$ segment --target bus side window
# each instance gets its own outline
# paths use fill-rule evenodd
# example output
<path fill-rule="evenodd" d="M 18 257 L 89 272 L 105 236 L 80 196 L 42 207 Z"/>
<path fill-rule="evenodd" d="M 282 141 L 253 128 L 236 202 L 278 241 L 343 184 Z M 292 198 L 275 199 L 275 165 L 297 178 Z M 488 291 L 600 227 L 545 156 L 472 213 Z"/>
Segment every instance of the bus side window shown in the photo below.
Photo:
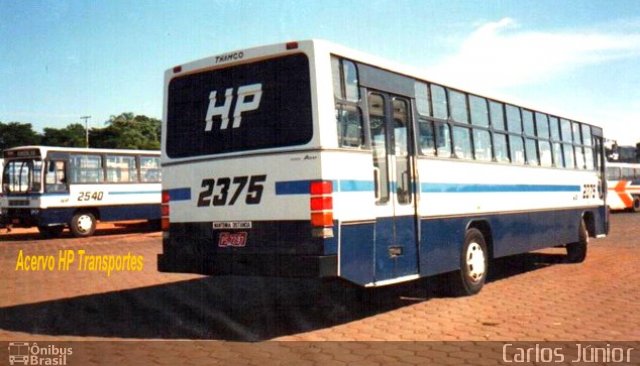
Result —
<path fill-rule="evenodd" d="M 451 157 L 451 153 L 452 149 L 451 146 L 451 136 L 450 125 L 441 123 L 436 123 L 436 133 L 437 155 L 440 157 Z"/>
<path fill-rule="evenodd" d="M 510 162 L 509 155 L 507 140 L 507 135 L 499 133 L 494 133 L 493 140 L 494 138 L 494 148 L 495 158 L 497 162 Z"/>
<path fill-rule="evenodd" d="M 357 102 L 360 98 L 358 83 L 358 73 L 356 65 L 351 61 L 334 57 L 331 58 L 334 92 L 334 96 L 339 99 Z"/>
<path fill-rule="evenodd" d="M 475 159 L 481 161 L 492 161 L 492 150 L 490 132 L 485 130 L 473 129 L 473 133 L 474 149 Z"/>
<path fill-rule="evenodd" d="M 160 182 L 161 180 L 160 159 L 156 157 L 140 157 L 140 170 L 141 182 L 145 183 Z"/>
<path fill-rule="evenodd" d="M 467 101 L 464 93 L 448 89 L 449 99 L 450 116 L 454 121 L 458 122 L 467 123 L 469 122 Z"/>
<path fill-rule="evenodd" d="M 595 168 L 594 157 L 594 153 L 593 149 L 589 147 L 585 147 L 584 149 L 585 167 L 588 170 L 594 170 Z"/>
<path fill-rule="evenodd" d="M 63 161 L 48 161 L 46 174 L 45 181 L 45 192 L 66 192 L 67 190 L 66 167 L 66 163 Z"/>
<path fill-rule="evenodd" d="M 524 145 L 523 140 L 521 136 L 513 135 L 509 135 L 509 139 L 510 151 L 511 161 L 515 164 L 523 165 L 525 162 L 525 158 Z"/>
<path fill-rule="evenodd" d="M 563 156 L 561 144 L 555 142 L 552 144 L 553 150 L 554 166 L 560 168 L 564 167 L 564 158 Z"/>
<path fill-rule="evenodd" d="M 364 146 L 364 132 L 362 122 L 362 114 L 359 108 L 355 106 L 342 104 L 336 104 L 336 117 L 339 146 L 341 147 L 360 148 Z"/>
<path fill-rule="evenodd" d="M 106 158 L 106 162 L 107 182 L 115 183 L 126 182 L 138 182 L 136 163 L 135 157 L 131 156 L 109 155 Z"/>
<path fill-rule="evenodd" d="M 70 183 L 100 183 L 104 181 L 104 172 L 102 166 L 102 156 L 98 155 L 78 154 L 76 155 L 71 155 L 70 162 Z"/>
<path fill-rule="evenodd" d="M 473 156 L 471 148 L 471 138 L 470 129 L 468 128 L 456 126 L 453 130 L 454 148 L 456 157 L 464 159 L 473 159 Z"/>
<path fill-rule="evenodd" d="M 435 138 L 433 122 L 427 120 L 421 117 L 418 122 L 419 130 L 419 144 L 421 153 L 428 156 L 435 156 Z"/>
<path fill-rule="evenodd" d="M 539 163 L 536 145 L 536 140 L 528 138 L 526 138 L 525 147 L 526 149 L 527 161 L 529 165 L 535 166 L 539 165 Z"/>
<path fill-rule="evenodd" d="M 505 131 L 505 125 L 503 108 L 503 104 L 495 101 L 489 101 L 490 111 L 491 123 L 494 129 Z"/>
<path fill-rule="evenodd" d="M 430 88 L 431 88 L 432 106 L 433 117 L 438 118 L 443 120 L 448 118 L 448 114 L 446 94 L 445 89 L 442 87 L 431 83 Z"/>
<path fill-rule="evenodd" d="M 520 112 L 520 108 L 512 105 L 506 105 L 506 111 L 507 123 L 508 131 L 514 133 L 522 133 L 522 122 Z M 512 159 L 513 161 L 513 156 Z"/>
<path fill-rule="evenodd" d="M 573 148 L 574 147 L 570 144 L 563 144 L 563 148 L 564 156 L 565 167 L 571 169 L 575 168 L 575 156 Z"/>
<path fill-rule="evenodd" d="M 538 144 L 540 155 L 540 164 L 545 167 L 551 167 L 553 164 L 553 162 L 551 146 L 550 142 L 542 140 L 538 142 Z"/>

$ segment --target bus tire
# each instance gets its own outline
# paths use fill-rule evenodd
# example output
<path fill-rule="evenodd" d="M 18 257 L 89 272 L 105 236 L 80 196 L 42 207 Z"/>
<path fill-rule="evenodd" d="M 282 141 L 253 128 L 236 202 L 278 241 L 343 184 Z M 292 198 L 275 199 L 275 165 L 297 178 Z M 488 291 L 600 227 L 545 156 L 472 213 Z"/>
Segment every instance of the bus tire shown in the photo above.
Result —
<path fill-rule="evenodd" d="M 634 196 L 633 198 L 632 211 L 636 213 L 639 213 L 640 211 L 640 196 Z"/>
<path fill-rule="evenodd" d="M 579 238 L 577 242 L 571 243 L 566 245 L 567 257 L 566 255 L 567 262 L 572 263 L 581 263 L 586 259 L 589 236 L 586 224 L 583 218 L 581 222 L 579 230 Z"/>
<path fill-rule="evenodd" d="M 64 225 L 58 225 L 54 226 L 38 226 L 38 229 L 41 237 L 45 239 L 55 238 L 59 237 L 62 233 L 64 229 Z"/>
<path fill-rule="evenodd" d="M 488 255 L 487 246 L 483 235 L 477 228 L 471 228 L 467 230 L 461 252 L 460 270 L 454 273 L 452 292 L 453 296 L 465 296 L 477 294 L 482 288 L 486 280 L 488 267 Z"/>
<path fill-rule="evenodd" d="M 95 217 L 91 212 L 87 211 L 78 211 L 73 216 L 69 225 L 70 229 L 72 233 L 75 237 L 86 237 L 91 236 L 95 232 L 96 226 L 96 221 Z"/>

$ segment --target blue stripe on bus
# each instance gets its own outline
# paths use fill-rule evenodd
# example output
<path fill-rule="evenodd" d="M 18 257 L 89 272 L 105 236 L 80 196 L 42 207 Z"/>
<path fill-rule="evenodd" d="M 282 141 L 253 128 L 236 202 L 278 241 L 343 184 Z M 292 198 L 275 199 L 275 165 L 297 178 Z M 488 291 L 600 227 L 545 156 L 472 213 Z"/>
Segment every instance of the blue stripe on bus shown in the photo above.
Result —
<path fill-rule="evenodd" d="M 275 187 L 276 195 L 289 195 L 310 194 L 310 183 L 317 180 L 299 180 L 297 181 L 283 181 L 275 183 Z M 347 192 L 365 192 L 374 190 L 374 181 L 356 180 L 334 180 L 332 183 L 334 191 Z"/>
<path fill-rule="evenodd" d="M 545 185 L 523 184 L 475 184 L 453 183 L 421 183 L 421 192 L 428 193 L 471 193 L 514 192 L 581 192 L 581 185 Z M 372 192 L 375 188 L 374 181 L 358 180 L 333 180 L 334 191 L 345 192 Z M 297 181 L 283 181 L 275 183 L 276 195 L 288 195 L 309 194 L 309 186 L 312 180 L 301 180 Z M 391 190 L 395 191 L 395 182 L 391 182 Z"/>
<path fill-rule="evenodd" d="M 544 185 L 514 184 L 503 185 L 495 184 L 462 184 L 440 183 L 421 183 L 421 191 L 428 193 L 474 193 L 509 192 L 580 192 L 581 188 L 579 185 Z"/>
<path fill-rule="evenodd" d="M 168 191 L 170 198 L 171 201 L 176 201 L 191 200 L 191 190 L 188 186 L 184 188 L 179 188 L 169 189 Z"/>
<path fill-rule="evenodd" d="M 284 195 L 305 194 L 309 194 L 311 180 L 299 180 L 297 181 L 283 181 L 275 183 L 275 187 L 276 195 Z"/>
<path fill-rule="evenodd" d="M 340 180 L 339 183 L 339 190 L 342 192 L 360 192 L 373 191 L 375 188 L 373 181 L 353 180 Z M 335 187 L 335 181 L 334 184 Z"/>

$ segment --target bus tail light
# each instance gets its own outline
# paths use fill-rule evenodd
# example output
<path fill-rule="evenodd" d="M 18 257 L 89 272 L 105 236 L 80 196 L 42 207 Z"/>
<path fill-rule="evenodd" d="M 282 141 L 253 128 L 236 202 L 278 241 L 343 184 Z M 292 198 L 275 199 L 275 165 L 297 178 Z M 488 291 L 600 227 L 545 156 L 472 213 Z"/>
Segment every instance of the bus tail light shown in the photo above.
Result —
<path fill-rule="evenodd" d="M 333 189 L 333 185 L 331 181 L 315 181 L 310 183 L 309 191 L 310 193 L 310 207 L 311 215 L 310 219 L 313 230 L 313 236 L 316 237 L 326 238 L 333 237 L 333 199 L 332 195 Z"/>
<path fill-rule="evenodd" d="M 331 194 L 333 186 L 331 181 L 315 181 L 310 183 L 310 193 L 312 196 L 319 195 Z"/>
<path fill-rule="evenodd" d="M 332 198 L 331 196 L 327 197 L 323 196 L 321 197 L 311 197 L 310 202 L 310 207 L 312 211 L 318 211 L 331 210 L 333 209 L 332 205 L 333 203 Z"/>
<path fill-rule="evenodd" d="M 311 214 L 311 220 L 312 226 L 317 227 L 331 227 L 333 224 L 333 216 L 332 212 L 314 212 L 312 213 Z"/>
<path fill-rule="evenodd" d="M 161 231 L 168 231 L 170 224 L 169 218 L 170 210 L 169 204 L 170 200 L 170 194 L 168 190 L 163 190 L 161 196 L 162 197 L 161 204 Z"/>

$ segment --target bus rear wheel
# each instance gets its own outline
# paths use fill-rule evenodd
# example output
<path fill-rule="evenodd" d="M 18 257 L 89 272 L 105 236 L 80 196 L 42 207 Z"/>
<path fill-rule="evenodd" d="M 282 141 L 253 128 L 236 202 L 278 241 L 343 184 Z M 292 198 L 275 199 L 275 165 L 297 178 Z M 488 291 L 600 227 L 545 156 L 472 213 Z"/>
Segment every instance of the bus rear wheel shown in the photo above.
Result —
<path fill-rule="evenodd" d="M 586 225 L 584 220 L 581 220 L 579 231 L 579 238 L 577 242 L 571 243 L 566 245 L 567 255 L 567 262 L 572 263 L 579 263 L 583 262 L 586 258 L 587 252 L 587 248 L 589 237 Z"/>
<path fill-rule="evenodd" d="M 96 226 L 96 221 L 95 217 L 91 212 L 85 211 L 79 211 L 73 216 L 69 225 L 70 229 L 72 233 L 75 237 L 86 237 L 91 236 L 95 232 Z"/>
<path fill-rule="evenodd" d="M 637 212 L 636 213 L 640 212 L 640 196 L 634 196 L 632 208 L 633 212 Z"/>
<path fill-rule="evenodd" d="M 58 225 L 54 226 L 38 226 L 39 234 L 40 232 L 41 237 L 46 239 L 59 237 L 62 233 L 64 229 L 64 225 Z"/>
<path fill-rule="evenodd" d="M 471 228 L 467 230 L 461 252 L 460 270 L 454 273 L 452 290 L 452 294 L 456 296 L 465 296 L 477 294 L 482 288 L 486 280 L 488 268 L 488 253 L 486 243 L 483 234 L 477 229 Z"/>

